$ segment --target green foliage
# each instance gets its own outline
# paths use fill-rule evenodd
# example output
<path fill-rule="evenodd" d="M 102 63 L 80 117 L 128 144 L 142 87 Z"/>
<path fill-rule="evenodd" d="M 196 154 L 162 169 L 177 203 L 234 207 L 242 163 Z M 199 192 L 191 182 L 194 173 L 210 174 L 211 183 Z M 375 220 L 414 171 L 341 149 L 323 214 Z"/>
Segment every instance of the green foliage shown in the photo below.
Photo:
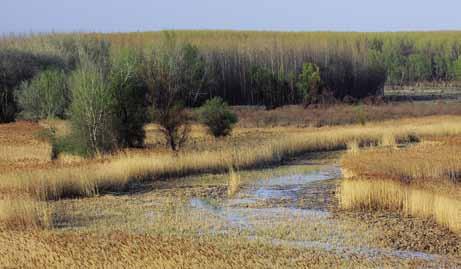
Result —
<path fill-rule="evenodd" d="M 321 89 L 321 80 L 319 67 L 314 64 L 310 63 L 305 63 L 303 66 L 302 72 L 300 73 L 297 85 L 298 87 L 299 93 L 302 98 L 304 103 L 308 104 L 312 102 L 315 97 L 322 94 Z"/>
<path fill-rule="evenodd" d="M 199 118 L 202 123 L 207 126 L 208 130 L 213 136 L 218 137 L 226 136 L 230 134 L 234 125 L 237 123 L 238 119 L 236 115 L 232 112 L 227 104 L 220 97 L 216 97 L 209 100 L 200 108 L 199 113 Z"/>
<path fill-rule="evenodd" d="M 53 137 L 51 145 L 52 145 L 53 158 L 56 158 L 62 153 L 84 157 L 88 157 L 92 154 L 91 152 L 85 143 L 82 143 L 82 140 L 79 136 L 78 138 L 74 132 L 68 135 L 63 137 Z"/>
<path fill-rule="evenodd" d="M 105 77 L 104 71 L 100 67 L 86 59 L 79 68 L 72 74 L 70 86 L 72 95 L 71 112 L 72 131 L 76 137 L 81 140 L 77 143 L 90 154 L 106 152 L 115 149 L 117 138 L 116 132 L 114 129 L 115 116 L 114 111 L 117 103 L 110 84 Z"/>
<path fill-rule="evenodd" d="M 41 73 L 29 82 L 23 82 L 18 93 L 18 103 L 21 109 L 21 117 L 28 119 L 57 118 L 55 117 L 63 118 L 68 108 L 70 99 L 66 75 L 63 71 L 55 70 L 48 70 Z"/>
<path fill-rule="evenodd" d="M 35 134 L 35 137 L 40 140 L 47 141 L 51 145 L 52 149 L 51 155 L 51 159 L 54 160 L 58 158 L 59 154 L 64 153 L 85 157 L 89 157 L 90 153 L 85 145 L 81 143 L 81 139 L 76 136 L 75 133 L 72 133 L 63 137 L 57 136 L 55 128 L 51 127 L 52 128 L 47 128 L 40 131 Z"/>
<path fill-rule="evenodd" d="M 147 94 L 147 87 L 142 79 L 139 68 L 140 64 L 140 57 L 131 51 L 127 51 L 116 58 L 111 70 L 110 79 L 110 86 L 116 100 L 114 108 L 115 118 L 115 128 L 117 131 L 117 143 L 119 147 L 143 147 L 145 136 L 144 125 L 148 121 L 147 112 L 147 104 L 146 100 Z"/>
<path fill-rule="evenodd" d="M 0 123 L 5 122 L 9 122 L 14 120 L 18 109 L 15 100 L 16 90 L 22 82 L 32 79 L 37 74 L 41 71 L 50 68 L 66 69 L 65 63 L 58 57 L 52 55 L 35 53 L 13 49 L 8 49 L 0 48 Z"/>
<path fill-rule="evenodd" d="M 144 125 L 147 121 L 147 106 L 146 97 L 148 89 L 141 76 L 140 66 L 141 60 L 139 56 L 129 50 L 119 54 L 112 63 L 109 56 L 109 46 L 104 42 L 91 43 L 95 50 L 84 47 L 79 50 L 79 68 L 73 73 L 71 81 L 72 102 L 71 107 L 71 119 L 74 133 L 65 142 L 66 148 L 70 147 L 79 152 L 85 152 L 89 154 L 109 152 L 123 147 L 143 147 L 145 138 Z"/>
<path fill-rule="evenodd" d="M 284 81 L 280 80 L 277 75 L 273 73 L 268 69 L 264 67 L 255 65 L 251 67 L 249 76 L 250 78 L 250 84 L 256 95 L 258 100 L 260 100 L 259 104 L 263 104 L 267 109 L 275 109 L 283 104 L 283 90 Z"/>
<path fill-rule="evenodd" d="M 409 69 L 408 73 L 408 77 L 409 81 L 428 81 L 430 80 L 432 76 L 431 59 L 420 54 L 414 54 L 409 56 L 408 61 Z"/>
<path fill-rule="evenodd" d="M 178 65 L 178 73 L 180 76 L 178 80 L 180 82 L 179 97 L 187 106 L 195 106 L 200 103 L 207 94 L 205 91 L 207 89 L 209 82 L 209 76 L 205 59 L 201 56 L 197 47 L 188 43 L 180 46 L 180 52 L 181 56 Z"/>
<path fill-rule="evenodd" d="M 461 81 L 461 56 L 454 62 L 453 67 L 453 76 L 455 80 Z"/>
<path fill-rule="evenodd" d="M 122 34 L 49 35 L 18 38 L 13 37 L 0 39 L 0 121 L 12 121 L 17 109 L 14 99 L 16 89 L 23 81 L 31 79 L 45 69 L 52 67 L 68 71 L 80 66 L 81 58 L 86 58 L 98 65 L 105 80 L 111 75 L 111 57 L 117 58 L 124 48 L 138 49 L 140 54 L 145 51 L 152 52 L 144 61 L 143 65 L 152 65 L 151 71 L 158 73 L 149 75 L 155 79 L 156 87 L 149 87 L 149 102 L 156 107 L 160 103 L 165 103 L 165 109 L 181 102 L 187 107 L 198 106 L 211 97 L 218 96 L 231 105 L 265 105 L 268 109 L 287 104 L 301 103 L 310 89 L 297 81 L 303 74 L 303 63 L 310 63 L 320 69 L 321 91 L 320 100 L 327 98 L 342 100 L 347 96 L 358 100 L 383 93 L 384 85 L 401 85 L 419 82 L 448 82 L 460 79 L 461 34 L 457 32 L 423 33 L 288 33 L 262 32 L 195 31 L 176 31 Z M 172 86 L 172 95 L 165 98 L 161 88 Z M 160 101 L 171 99 L 174 95 L 174 103 Z M 170 81 L 170 84 L 159 85 L 160 81 Z"/>

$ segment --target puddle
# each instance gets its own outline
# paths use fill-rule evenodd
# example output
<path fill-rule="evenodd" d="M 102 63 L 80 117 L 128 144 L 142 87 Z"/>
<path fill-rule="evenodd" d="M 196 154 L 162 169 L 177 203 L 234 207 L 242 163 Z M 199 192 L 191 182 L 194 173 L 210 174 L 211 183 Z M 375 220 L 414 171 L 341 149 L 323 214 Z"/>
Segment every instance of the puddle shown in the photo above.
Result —
<path fill-rule="evenodd" d="M 300 220 L 316 218 L 326 218 L 330 216 L 330 212 L 314 209 L 301 209 L 294 206 L 286 207 L 282 207 L 275 202 L 275 207 L 260 207 L 252 208 L 247 206 L 268 200 L 274 200 L 289 199 L 293 201 L 297 200 L 298 192 L 308 184 L 313 182 L 336 178 L 340 172 L 339 168 L 331 166 L 326 170 L 315 171 L 304 174 L 300 174 L 256 180 L 252 185 L 246 188 L 239 193 L 239 197 L 229 199 L 224 202 L 215 204 L 205 199 L 195 198 L 190 199 L 189 204 L 192 209 L 211 214 L 227 222 L 228 226 L 219 231 L 214 230 L 209 232 L 216 233 L 222 233 L 234 228 L 245 229 L 249 232 L 254 232 L 254 227 L 259 226 L 273 226 L 277 219 L 279 223 L 294 220 Z"/>
<path fill-rule="evenodd" d="M 313 171 L 308 173 L 302 174 L 289 175 L 287 176 L 275 177 L 267 179 L 262 179 L 257 182 L 257 185 L 268 186 L 289 186 L 304 185 L 308 183 L 318 181 L 339 178 L 341 175 L 341 169 L 337 166 L 331 166 L 317 171 Z"/>
<path fill-rule="evenodd" d="M 266 179 L 261 179 L 256 182 L 252 190 L 247 195 L 252 196 L 257 200 L 280 199 L 292 200 L 294 203 L 298 199 L 299 193 L 302 189 L 307 187 L 311 183 L 326 180 L 335 179 L 341 177 L 341 169 L 337 166 L 331 166 L 304 174 L 299 174 L 277 177 Z"/>

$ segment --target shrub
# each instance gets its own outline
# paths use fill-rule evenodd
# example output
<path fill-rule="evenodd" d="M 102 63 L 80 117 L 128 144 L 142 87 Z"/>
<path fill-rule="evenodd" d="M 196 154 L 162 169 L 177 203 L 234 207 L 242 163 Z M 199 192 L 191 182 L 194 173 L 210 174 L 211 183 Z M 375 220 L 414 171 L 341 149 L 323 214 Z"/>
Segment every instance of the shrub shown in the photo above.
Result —
<path fill-rule="evenodd" d="M 69 105 L 69 90 L 68 90 L 66 74 L 62 71 L 54 70 L 48 70 L 41 73 L 30 82 L 23 82 L 18 93 L 18 102 L 21 109 L 21 117 L 28 119 L 54 118 L 57 117 L 62 118 L 64 117 Z"/>
<path fill-rule="evenodd" d="M 58 158 L 59 154 L 64 153 L 85 157 L 89 156 L 90 152 L 86 146 L 86 145 L 81 143 L 81 138 L 77 137 L 74 132 L 61 137 L 56 135 L 56 129 L 53 127 L 47 128 L 40 131 L 35 134 L 35 137 L 40 140 L 48 142 L 52 146 L 51 155 L 51 159 L 54 160 Z"/>
<path fill-rule="evenodd" d="M 199 111 L 199 117 L 201 122 L 206 125 L 209 131 L 213 136 L 218 137 L 226 136 L 230 134 L 232 130 L 233 125 L 238 121 L 237 116 L 230 110 L 228 105 L 219 97 L 214 98 L 209 100 L 203 105 Z"/>
<path fill-rule="evenodd" d="M 88 148 L 85 143 L 82 143 L 82 139 L 76 136 L 74 132 L 70 134 L 62 137 L 53 136 L 52 141 L 51 139 L 52 145 L 52 154 L 53 154 L 52 158 L 55 159 L 62 153 L 67 153 L 71 155 L 86 157 L 90 156 L 91 152 Z"/>

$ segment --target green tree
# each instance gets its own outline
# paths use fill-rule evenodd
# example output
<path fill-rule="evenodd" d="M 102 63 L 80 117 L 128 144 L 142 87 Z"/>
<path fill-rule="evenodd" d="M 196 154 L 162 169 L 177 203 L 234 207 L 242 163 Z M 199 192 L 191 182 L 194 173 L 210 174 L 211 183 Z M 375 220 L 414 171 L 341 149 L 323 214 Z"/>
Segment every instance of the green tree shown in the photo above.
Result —
<path fill-rule="evenodd" d="M 70 86 L 72 95 L 71 112 L 71 118 L 73 135 L 80 141 L 76 142 L 89 154 L 102 153 L 114 150 L 117 145 L 117 135 L 114 127 L 115 123 L 115 112 L 117 103 L 111 85 L 107 80 L 101 67 L 87 60 L 85 60 L 77 70 L 72 75 Z"/>
<path fill-rule="evenodd" d="M 461 81 L 461 55 L 455 62 L 454 60 L 453 67 L 453 71 L 452 71 L 454 79 L 460 81 Z"/>
<path fill-rule="evenodd" d="M 409 65 L 408 78 L 410 82 L 419 81 L 427 81 L 431 79 L 432 71 L 432 64 L 431 59 L 419 53 L 415 54 L 413 54 L 409 56 L 408 65 Z"/>
<path fill-rule="evenodd" d="M 27 51 L 22 51 L 15 49 L 10 49 L 0 48 L 0 123 L 14 121 L 15 118 L 18 111 L 18 105 L 16 102 L 17 90 L 22 83 L 32 79 L 40 72 L 49 68 L 62 69 L 66 69 L 66 65 L 59 57 L 43 53 L 40 54 Z"/>
<path fill-rule="evenodd" d="M 60 70 L 48 70 L 41 73 L 31 81 L 22 83 L 18 95 L 18 102 L 21 109 L 21 115 L 23 118 L 30 119 L 55 118 L 57 117 L 62 118 L 64 117 L 69 105 L 70 100 L 66 74 Z"/>
<path fill-rule="evenodd" d="M 304 103 L 307 104 L 311 103 L 313 100 L 321 94 L 321 80 L 319 67 L 314 64 L 310 63 L 304 63 L 302 71 L 299 76 L 297 85 L 299 93 L 302 98 Z"/>
<path fill-rule="evenodd" d="M 180 76 L 179 80 L 180 84 L 179 95 L 184 104 L 188 106 L 195 106 L 202 101 L 207 94 L 205 91 L 208 87 L 209 81 L 208 67 L 203 56 L 201 56 L 197 47 L 187 43 L 180 46 L 179 51 L 181 55 L 177 68 L 178 70 L 177 74 Z"/>
<path fill-rule="evenodd" d="M 143 147 L 145 136 L 144 126 L 148 120 L 147 114 L 147 86 L 142 79 L 140 71 L 140 57 L 131 51 L 126 51 L 116 58 L 111 69 L 110 76 L 110 87 L 115 99 L 114 114 L 115 112 L 115 125 L 117 140 L 118 147 Z"/>
<path fill-rule="evenodd" d="M 267 68 L 255 65 L 250 68 L 250 81 L 252 89 L 256 91 L 258 98 L 267 109 L 273 109 L 278 107 L 283 104 L 283 82 L 277 75 L 273 73 Z"/>

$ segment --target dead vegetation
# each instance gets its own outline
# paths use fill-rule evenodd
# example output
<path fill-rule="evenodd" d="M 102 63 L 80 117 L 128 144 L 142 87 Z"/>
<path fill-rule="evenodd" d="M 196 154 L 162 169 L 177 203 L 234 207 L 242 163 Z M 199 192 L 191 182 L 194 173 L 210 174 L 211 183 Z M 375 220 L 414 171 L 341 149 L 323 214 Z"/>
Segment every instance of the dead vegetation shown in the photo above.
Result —
<path fill-rule="evenodd" d="M 417 117 L 423 117 L 439 115 L 461 115 L 461 107 L 458 102 L 452 101 L 438 101 L 434 102 L 405 102 L 385 103 L 378 105 L 374 104 L 350 105 L 346 105 L 342 104 L 326 106 L 310 107 L 306 109 L 300 106 L 286 106 L 272 110 L 266 110 L 261 107 L 233 107 L 239 118 L 238 127 L 262 127 L 285 126 L 315 127 L 339 125 L 368 123 L 387 120 Z"/>
<path fill-rule="evenodd" d="M 79 196 L 91 196 L 106 191 L 120 191 L 125 189 L 130 183 L 169 177 L 174 177 L 207 172 L 219 172 L 226 171 L 230 165 L 242 169 L 280 163 L 287 158 L 310 152 L 344 149 L 349 141 L 356 140 L 360 145 L 369 144 L 378 144 L 384 136 L 391 134 L 396 141 L 408 141 L 420 136 L 444 135 L 457 134 L 461 133 L 460 118 L 452 116 L 438 117 L 393 121 L 368 125 L 364 127 L 360 125 L 353 125 L 345 127 L 330 127 L 310 129 L 294 128 L 276 128 L 268 132 L 283 134 L 282 140 L 276 134 L 265 140 L 255 141 L 255 144 L 234 144 L 232 139 L 222 143 L 219 149 L 213 150 L 207 149 L 207 143 L 203 143 L 200 150 L 187 150 L 178 154 L 167 153 L 145 152 L 140 154 L 136 152 L 104 157 L 94 162 L 88 161 L 71 165 L 50 166 L 45 169 L 33 169 L 22 171 L 15 171 L 0 174 L 0 193 L 25 193 L 41 200 L 45 200 Z"/>
<path fill-rule="evenodd" d="M 427 218 L 431 218 L 457 232 L 461 232 L 461 188 L 460 183 L 461 165 L 459 140 L 454 138 L 460 136 L 450 136 L 443 138 L 438 137 L 436 141 L 428 141 L 400 149 L 394 148 L 375 148 L 361 151 L 360 154 L 347 154 L 342 161 L 345 176 L 349 178 L 342 182 L 341 193 L 341 201 L 343 208 L 378 209 L 382 208 L 399 211 L 408 214 Z"/>
<path fill-rule="evenodd" d="M 85 267 L 119 267 L 126 266 L 141 267 L 146 266 L 168 268 L 186 267 L 193 268 L 197 263 L 204 267 L 234 268 L 245 267 L 259 268 L 312 267 L 364 267 L 383 266 L 408 268 L 445 264 L 452 267 L 456 262 L 446 260 L 436 262 L 385 257 L 373 259 L 358 255 L 345 259 L 336 253 L 323 250 L 303 249 L 274 245 L 270 242 L 253 241 L 241 236 L 199 236 L 204 228 L 212 229 L 222 224 L 214 217 L 203 213 L 197 214 L 188 207 L 189 199 L 197 196 L 215 199 L 235 195 L 252 176 L 245 176 L 245 169 L 279 163 L 294 156 L 308 152 L 339 149 L 354 148 L 359 158 L 369 145 L 393 145 L 382 140 L 398 142 L 414 141 L 414 137 L 428 138 L 440 145 L 438 136 L 451 135 L 448 143 L 455 143 L 457 135 L 461 133 L 460 117 L 452 116 L 401 120 L 340 127 L 306 128 L 283 127 L 271 128 L 237 128 L 231 137 L 217 141 L 206 135 L 203 129 L 196 126 L 192 128 L 190 143 L 178 154 L 172 154 L 155 144 L 158 128 L 153 125 L 146 126 L 149 146 L 146 150 L 133 150 L 110 156 L 102 156 L 89 160 L 75 160 L 67 162 L 49 160 L 36 166 L 32 160 L 22 169 L 7 170 L 0 173 L 1 202 L 0 207 L 0 264 L 7 266 L 32 267 L 68 266 Z M 292 240 L 304 235 L 306 240 L 318 235 L 320 226 L 311 226 L 300 218 L 290 223 L 280 224 L 274 229 L 260 229 L 259 233 Z M 195 174 L 200 177 L 206 172 L 224 172 L 223 179 L 218 180 L 212 175 L 203 178 L 208 184 L 199 188 L 188 178 L 178 186 L 157 180 Z M 137 185 L 142 189 L 148 181 L 156 191 L 148 195 L 118 195 Z M 151 195 L 164 195 L 161 205 Z M 93 196 L 93 198 L 59 200 L 78 196 Z M 398 151 L 395 147 L 385 146 L 386 150 Z M 342 227 L 356 230 L 358 225 Z M 64 216 L 64 212 L 71 212 L 69 219 Z M 230 164 L 235 167 L 235 171 L 229 171 Z M 333 234 L 342 233 L 338 231 L 328 231 Z M 97 194 L 115 192 L 104 196 Z M 148 228 L 150 232 L 141 232 Z M 16 199 L 10 199 L 12 194 Z"/>

